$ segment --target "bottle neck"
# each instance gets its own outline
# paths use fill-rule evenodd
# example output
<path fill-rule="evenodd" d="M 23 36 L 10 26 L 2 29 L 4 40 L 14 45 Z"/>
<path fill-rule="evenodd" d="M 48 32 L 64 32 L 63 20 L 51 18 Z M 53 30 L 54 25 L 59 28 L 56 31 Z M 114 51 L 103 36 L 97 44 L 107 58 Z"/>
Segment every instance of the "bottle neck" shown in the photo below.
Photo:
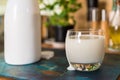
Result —
<path fill-rule="evenodd" d="M 113 0 L 112 10 L 115 11 L 117 9 L 116 0 Z"/>
<path fill-rule="evenodd" d="M 106 13 L 105 9 L 102 9 L 102 21 L 106 21 Z"/>
<path fill-rule="evenodd" d="M 116 6 L 117 6 L 116 10 L 118 10 L 116 12 L 120 11 L 120 2 L 117 2 Z"/>
<path fill-rule="evenodd" d="M 117 11 L 119 8 L 120 10 L 120 0 L 116 0 Z"/>
<path fill-rule="evenodd" d="M 115 13 L 111 21 L 111 25 L 114 26 L 119 26 L 120 24 L 120 4 L 117 4 L 117 8 Z"/>
<path fill-rule="evenodd" d="M 97 9 L 96 8 L 92 9 L 92 16 L 91 14 L 92 18 L 91 20 L 94 22 L 96 22 L 98 19 L 97 15 L 98 17 L 97 13 Z"/>

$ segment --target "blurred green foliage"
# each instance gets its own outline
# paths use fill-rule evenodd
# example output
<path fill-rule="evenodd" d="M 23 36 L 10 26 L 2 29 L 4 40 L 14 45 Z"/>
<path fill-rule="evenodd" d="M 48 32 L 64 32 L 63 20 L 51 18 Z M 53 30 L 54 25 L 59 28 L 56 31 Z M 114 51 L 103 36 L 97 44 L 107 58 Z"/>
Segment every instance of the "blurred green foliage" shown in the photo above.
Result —
<path fill-rule="evenodd" d="M 62 10 L 59 14 L 55 13 L 53 15 L 49 16 L 48 15 L 49 22 L 46 24 L 51 25 L 58 25 L 62 26 L 73 25 L 75 24 L 75 21 L 73 15 L 70 15 L 70 13 L 74 13 L 80 9 L 81 7 L 81 3 L 78 3 L 77 0 L 54 0 L 56 1 L 52 4 L 46 4 L 45 5 L 44 0 L 40 0 L 38 1 L 46 6 L 40 9 L 43 10 L 52 10 L 50 11 L 54 10 L 55 6 L 58 5 L 59 5 Z M 72 24 L 68 21 L 71 20 L 72 22 Z"/>

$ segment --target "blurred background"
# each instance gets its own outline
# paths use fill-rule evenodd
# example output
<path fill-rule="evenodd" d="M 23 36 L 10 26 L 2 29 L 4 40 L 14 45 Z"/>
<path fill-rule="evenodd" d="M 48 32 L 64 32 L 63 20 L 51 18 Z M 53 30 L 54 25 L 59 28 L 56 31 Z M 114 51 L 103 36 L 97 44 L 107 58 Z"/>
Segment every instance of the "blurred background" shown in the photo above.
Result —
<path fill-rule="evenodd" d="M 113 4 L 113 0 L 38 0 L 39 2 L 40 11 L 41 19 L 41 37 L 43 45 L 41 46 L 46 47 L 51 47 L 60 48 L 64 48 L 65 36 L 67 28 L 66 27 L 66 26 L 70 28 L 69 29 L 73 28 L 77 29 L 87 27 L 89 27 L 89 23 L 91 15 L 90 16 L 91 12 L 90 11 L 91 7 L 97 9 L 97 15 L 96 20 L 99 24 L 101 19 L 101 15 L 100 13 L 102 9 L 104 9 L 106 10 L 106 14 L 107 20 L 106 18 L 107 22 L 109 18 L 109 14 L 112 9 Z M 5 9 L 7 1 L 8 0 L 0 0 L 0 38 L 1 44 L 3 43 L 4 29 L 4 17 Z M 59 32 L 62 30 L 57 30 L 55 26 L 59 26 L 59 28 L 62 27 L 65 31 Z M 62 33 L 63 34 L 55 33 L 58 32 Z M 60 16 L 57 18 L 56 20 L 56 16 Z M 64 38 L 62 38 L 61 40 L 62 34 Z M 54 38 L 57 36 L 58 39 Z M 53 12 L 51 11 L 52 9 L 53 11 Z M 94 3 L 91 3 L 92 2 Z"/>
<path fill-rule="evenodd" d="M 6 0 L 1 0 L 0 3 L 0 51 L 3 51 L 4 43 L 4 16 L 6 4 Z"/>

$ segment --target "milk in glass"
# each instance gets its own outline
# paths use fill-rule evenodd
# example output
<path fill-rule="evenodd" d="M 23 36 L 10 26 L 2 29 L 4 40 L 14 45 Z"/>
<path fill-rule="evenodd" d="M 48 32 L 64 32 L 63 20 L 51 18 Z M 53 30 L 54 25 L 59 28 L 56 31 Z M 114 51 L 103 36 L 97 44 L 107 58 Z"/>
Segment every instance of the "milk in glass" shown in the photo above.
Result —
<path fill-rule="evenodd" d="M 94 68 L 98 69 L 100 66 L 104 57 L 104 36 L 98 35 L 85 35 L 77 36 L 73 35 L 71 36 L 67 36 L 66 39 L 66 54 L 69 62 L 72 66 L 78 70 L 89 71 L 90 69 L 90 71 L 94 70 Z"/>

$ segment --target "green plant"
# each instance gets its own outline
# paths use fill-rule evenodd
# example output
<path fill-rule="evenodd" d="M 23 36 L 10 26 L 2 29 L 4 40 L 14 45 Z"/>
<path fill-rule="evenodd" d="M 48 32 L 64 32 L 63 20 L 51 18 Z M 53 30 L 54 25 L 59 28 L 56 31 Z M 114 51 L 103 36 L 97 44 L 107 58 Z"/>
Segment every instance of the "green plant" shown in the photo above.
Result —
<path fill-rule="evenodd" d="M 48 14 L 50 14 L 48 17 L 49 20 L 47 24 L 52 25 L 62 25 L 60 26 L 74 25 L 75 23 L 75 21 L 73 15 L 70 14 L 72 14 L 79 10 L 81 6 L 81 4 L 76 1 L 78 0 L 38 0 L 40 1 L 40 5 L 43 7 L 40 7 L 40 10 L 43 11 L 48 11 Z M 71 20 L 72 23 L 70 23 Z"/>

